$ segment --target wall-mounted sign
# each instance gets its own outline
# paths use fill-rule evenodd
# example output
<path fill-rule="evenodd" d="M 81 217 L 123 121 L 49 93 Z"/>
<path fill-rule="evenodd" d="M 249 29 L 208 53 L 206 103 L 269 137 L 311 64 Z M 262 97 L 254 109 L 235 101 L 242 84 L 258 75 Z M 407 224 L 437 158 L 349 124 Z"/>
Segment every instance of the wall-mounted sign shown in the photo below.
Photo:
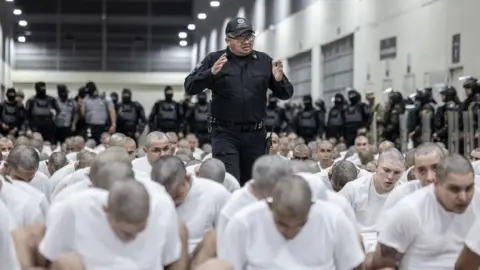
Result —
<path fill-rule="evenodd" d="M 396 58 L 397 52 L 397 39 L 396 37 L 392 37 L 390 38 L 384 39 L 380 41 L 380 60 L 391 59 L 392 59 Z"/>
<path fill-rule="evenodd" d="M 455 34 L 457 35 L 453 35 L 452 42 L 452 62 L 453 64 L 457 64 L 460 63 L 461 59 L 461 34 Z"/>

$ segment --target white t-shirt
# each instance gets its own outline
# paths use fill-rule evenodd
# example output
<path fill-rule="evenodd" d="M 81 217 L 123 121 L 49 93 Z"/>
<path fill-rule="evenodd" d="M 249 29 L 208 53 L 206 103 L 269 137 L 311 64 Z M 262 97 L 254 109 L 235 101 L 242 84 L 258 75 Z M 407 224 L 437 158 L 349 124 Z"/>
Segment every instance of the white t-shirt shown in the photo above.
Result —
<path fill-rule="evenodd" d="M 46 176 L 50 178 L 51 176 L 46 162 L 48 161 L 44 160 L 42 162 L 41 160 L 39 164 L 38 171 L 39 171 L 46 175 Z"/>
<path fill-rule="evenodd" d="M 422 188 L 422 186 L 419 180 L 412 180 L 402 185 L 398 186 L 395 187 L 389 195 L 384 205 L 383 210 L 384 211 L 386 211 L 390 209 L 394 206 L 402 199 L 408 195 L 413 193 L 421 188 Z"/>
<path fill-rule="evenodd" d="M 227 190 L 231 193 L 239 189 L 240 189 L 240 185 L 238 181 L 234 176 L 227 172 L 226 171 L 225 179 L 223 184 Z"/>
<path fill-rule="evenodd" d="M 274 222 L 268 204 L 264 201 L 259 201 L 244 208 L 233 217 L 228 224 L 225 233 L 227 243 L 224 252 L 220 253 L 219 258 L 230 262 L 236 270 L 244 269 L 249 270 L 290 270 L 294 269 L 309 270 L 330 270 L 338 269 L 342 270 L 353 269 L 362 263 L 365 257 L 363 252 L 354 227 L 338 207 L 330 203 L 322 201 L 316 201 L 311 207 L 307 222 L 295 238 L 287 241 L 279 232 Z"/>
<path fill-rule="evenodd" d="M 145 156 L 133 160 L 132 163 L 134 169 L 137 170 L 142 171 L 150 175 L 152 168 L 147 158 L 147 156 Z"/>
<path fill-rule="evenodd" d="M 385 226 L 381 226 L 378 238 L 378 242 L 395 249 L 403 255 L 399 264 L 400 270 L 422 270 L 426 269 L 449 270 L 453 269 L 458 256 L 463 248 L 463 244 L 469 231 L 479 214 L 480 208 L 480 191 L 475 187 L 475 194 L 471 203 L 467 209 L 463 214 L 457 214 L 446 211 L 439 203 L 434 193 L 434 185 L 430 185 L 409 195 L 398 202 L 395 206 L 386 212 Z"/>
<path fill-rule="evenodd" d="M 480 256 L 480 218 L 477 218 L 466 237 L 465 241 L 465 245 L 473 252 L 479 256 Z"/>
<path fill-rule="evenodd" d="M 0 199 L 5 205 L 9 211 L 13 220 L 12 229 L 25 227 L 37 223 L 43 223 L 45 220 L 45 215 L 43 214 L 37 199 L 32 196 L 28 193 L 16 185 L 12 183 L 7 182 L 1 179 L 2 183 L 2 187 L 0 190 Z"/>
<path fill-rule="evenodd" d="M 52 201 L 52 204 L 60 202 L 62 202 L 66 199 L 85 190 L 89 189 L 92 185 L 91 180 L 87 179 L 75 183 L 66 187 L 60 192 L 57 195 Z"/>
<path fill-rule="evenodd" d="M 49 199 L 51 194 L 53 190 L 53 182 L 51 182 L 49 177 L 43 173 L 39 171 L 37 171 L 33 178 L 29 183 L 30 185 L 38 190 L 44 194 L 47 199 Z"/>
<path fill-rule="evenodd" d="M 51 196 L 51 200 L 53 201 L 58 194 L 64 189 L 70 185 L 74 184 L 83 180 L 88 179 L 88 175 L 90 171 L 90 167 L 88 167 L 77 170 L 61 179 L 57 184 Z"/>
<path fill-rule="evenodd" d="M 40 210 L 41 210 L 44 217 L 46 217 L 50 204 L 46 196 L 40 191 L 33 187 L 29 184 L 23 181 L 15 180 L 11 179 L 13 185 L 24 191 L 30 195 L 36 204 L 40 206 Z"/>
<path fill-rule="evenodd" d="M 40 253 L 52 262 L 65 252 L 77 252 L 82 259 L 86 269 L 114 269 L 118 270 L 149 269 L 162 270 L 164 265 L 168 265 L 178 260 L 181 254 L 181 246 L 179 235 L 177 217 L 173 207 L 166 205 L 163 209 L 159 207 L 150 213 L 146 229 L 142 232 L 131 242 L 122 242 L 112 230 L 107 220 L 103 206 L 107 204 L 108 191 L 92 188 L 69 198 L 60 204 L 55 204 L 52 208 L 47 221 L 47 230 L 45 236 L 39 246 Z"/>
<path fill-rule="evenodd" d="M 76 162 L 77 160 L 77 154 L 80 152 L 71 152 L 67 154 L 66 153 L 66 158 L 71 162 Z"/>
<path fill-rule="evenodd" d="M 56 188 L 56 187 L 60 181 L 68 175 L 74 172 L 75 170 L 75 163 L 71 163 L 67 165 L 58 170 L 51 176 L 50 181 L 51 182 L 53 187 L 52 193 L 52 195 Z"/>
<path fill-rule="evenodd" d="M 356 217 L 351 205 L 349 203 L 343 196 L 332 191 L 327 187 L 325 186 L 323 181 L 319 178 L 318 174 L 302 173 L 296 174 L 305 179 L 310 186 L 312 193 L 313 198 L 330 202 L 340 207 L 347 217 L 352 223 L 356 228 L 357 226 Z"/>
<path fill-rule="evenodd" d="M 228 201 L 225 205 L 221 210 L 216 228 L 217 236 L 217 253 L 220 258 L 220 253 L 223 253 L 228 242 L 225 242 L 225 230 L 229 222 L 234 215 L 239 211 L 245 207 L 249 205 L 258 201 L 256 197 L 250 192 L 250 188 L 251 182 L 249 182 L 240 189 L 234 192 L 233 193 Z"/>
<path fill-rule="evenodd" d="M 106 148 L 103 144 L 99 144 L 101 145 L 96 146 L 94 150 L 94 152 L 96 152 L 98 154 L 106 150 Z"/>
<path fill-rule="evenodd" d="M 223 207 L 229 199 L 231 194 L 226 190 L 224 186 L 211 180 L 199 178 L 192 179 L 191 187 L 185 201 L 177 207 L 177 213 L 180 220 L 185 222 L 188 230 L 189 238 L 189 250 L 191 253 L 202 240 L 205 234 L 216 227 L 220 212 Z"/>
<path fill-rule="evenodd" d="M 3 202 L 0 201 L 0 270 L 20 270 L 20 266 L 15 252 L 13 240 L 10 231 L 10 215 L 9 211 Z"/>

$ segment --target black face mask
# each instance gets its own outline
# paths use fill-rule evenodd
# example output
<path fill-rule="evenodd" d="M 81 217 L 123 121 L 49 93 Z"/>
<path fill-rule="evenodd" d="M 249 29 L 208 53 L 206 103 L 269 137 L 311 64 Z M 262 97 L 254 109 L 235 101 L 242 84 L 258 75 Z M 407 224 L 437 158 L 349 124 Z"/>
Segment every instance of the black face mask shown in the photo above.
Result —
<path fill-rule="evenodd" d="M 165 94 L 165 98 L 167 101 L 171 101 L 173 98 L 173 93 L 167 93 Z"/>
<path fill-rule="evenodd" d="M 339 106 L 343 104 L 343 101 L 339 99 L 336 99 L 334 102 L 335 105 Z"/>
<path fill-rule="evenodd" d="M 46 97 L 46 89 L 37 89 L 36 92 L 37 97 L 43 98 Z"/>
<path fill-rule="evenodd" d="M 66 92 L 61 91 L 63 92 L 58 92 L 59 97 L 63 100 L 67 99 L 68 95 L 68 93 Z"/>
<path fill-rule="evenodd" d="M 12 103 L 16 100 L 16 98 L 15 94 L 13 95 L 7 95 L 7 100 Z"/>
<path fill-rule="evenodd" d="M 205 97 L 198 97 L 198 103 L 202 105 L 203 105 L 207 103 L 207 98 Z"/>
<path fill-rule="evenodd" d="M 122 96 L 122 102 L 125 103 L 130 103 L 131 101 L 131 96 Z"/>
<path fill-rule="evenodd" d="M 312 102 L 308 100 L 307 100 L 303 102 L 306 109 L 307 108 L 312 108 Z"/>
<path fill-rule="evenodd" d="M 354 96 L 350 96 L 349 99 L 351 103 L 351 104 L 355 105 L 355 104 L 359 103 L 360 99 L 360 97 L 356 95 Z"/>

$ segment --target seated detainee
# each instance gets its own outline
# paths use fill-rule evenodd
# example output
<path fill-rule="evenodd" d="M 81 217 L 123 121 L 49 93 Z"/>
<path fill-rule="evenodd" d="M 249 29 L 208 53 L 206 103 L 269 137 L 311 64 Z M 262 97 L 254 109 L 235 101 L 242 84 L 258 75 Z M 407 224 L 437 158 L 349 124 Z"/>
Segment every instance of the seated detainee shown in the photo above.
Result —
<path fill-rule="evenodd" d="M 145 269 L 175 269 L 178 264 L 182 264 L 182 245 L 180 238 L 178 223 L 174 209 L 167 206 L 163 208 L 156 207 L 151 211 L 149 194 L 144 185 L 136 181 L 131 177 L 125 178 L 119 177 L 107 166 L 104 180 L 105 187 L 111 191 L 97 188 L 91 188 L 73 196 L 60 203 L 53 206 L 49 214 L 45 236 L 39 246 L 40 253 L 47 259 L 52 262 L 60 258 L 62 254 L 73 252 L 77 254 L 86 269 L 114 269 L 118 270 Z M 133 173 L 129 167 L 132 177 Z"/>
<path fill-rule="evenodd" d="M 223 162 L 215 158 L 211 158 L 204 161 L 199 167 L 197 177 L 208 179 L 215 181 L 225 186 L 225 187 L 229 192 L 233 192 L 239 189 L 240 185 L 236 179 L 231 174 L 227 174 L 225 166 Z"/>
<path fill-rule="evenodd" d="M 174 201 L 179 220 L 185 222 L 189 233 L 189 251 L 194 255 L 200 251 L 195 249 L 203 240 L 207 232 L 214 229 L 217 224 L 220 211 L 230 197 L 230 193 L 226 190 L 224 186 L 213 181 L 200 178 L 193 179 L 188 175 L 182 161 L 174 156 L 164 156 L 159 159 L 153 164 L 151 177 L 153 181 L 163 185 Z M 199 246 L 201 248 L 206 246 Z"/>
<path fill-rule="evenodd" d="M 11 270 L 20 270 L 20 265 L 19 265 L 15 250 L 14 245 L 10 231 L 13 221 L 11 218 L 9 211 L 5 205 L 1 200 L 0 202 L 0 269 Z"/>
<path fill-rule="evenodd" d="M 225 234 L 227 244 L 224 252 L 219 258 L 231 262 L 235 270 L 250 269 L 254 270 L 269 269 L 363 269 L 364 254 L 356 233 L 355 228 L 338 207 L 322 200 L 314 201 L 308 183 L 299 176 L 290 176 L 285 179 L 279 181 L 273 193 L 271 198 L 251 204 L 240 211 L 232 218 L 227 226 Z"/>

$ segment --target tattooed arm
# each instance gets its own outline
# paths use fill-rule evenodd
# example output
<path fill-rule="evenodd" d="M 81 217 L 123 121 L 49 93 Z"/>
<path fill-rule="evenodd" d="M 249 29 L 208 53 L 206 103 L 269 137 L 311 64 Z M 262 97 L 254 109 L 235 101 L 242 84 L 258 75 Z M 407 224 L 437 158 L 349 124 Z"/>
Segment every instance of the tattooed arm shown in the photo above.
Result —
<path fill-rule="evenodd" d="M 372 269 L 394 268 L 395 270 L 397 263 L 401 259 L 402 254 L 396 250 L 396 249 L 380 243 L 378 243 L 378 244 L 375 251 L 372 264 Z"/>

